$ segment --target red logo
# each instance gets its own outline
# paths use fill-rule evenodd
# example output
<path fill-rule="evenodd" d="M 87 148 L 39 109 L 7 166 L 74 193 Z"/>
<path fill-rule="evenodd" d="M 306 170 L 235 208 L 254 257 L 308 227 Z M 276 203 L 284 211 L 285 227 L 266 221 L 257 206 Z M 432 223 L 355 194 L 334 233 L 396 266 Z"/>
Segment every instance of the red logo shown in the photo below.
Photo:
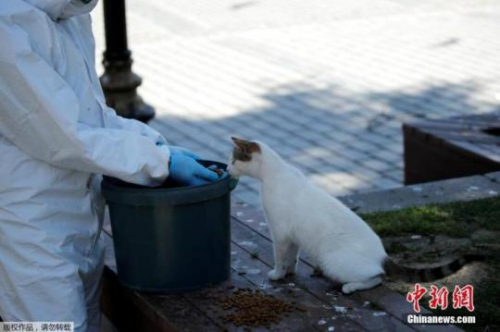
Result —
<path fill-rule="evenodd" d="M 473 285 L 467 285 L 463 287 L 455 286 L 452 296 L 452 305 L 454 309 L 466 308 L 470 312 L 474 311 L 473 290 Z M 439 288 L 434 285 L 430 285 L 430 295 L 429 306 L 432 309 L 437 309 L 438 307 L 442 310 L 448 309 L 449 297 L 449 292 L 446 286 Z M 414 291 L 408 293 L 406 297 L 407 301 L 413 304 L 413 308 L 415 312 L 420 312 L 420 301 L 424 295 L 429 291 L 418 283 L 415 286 Z"/>
<path fill-rule="evenodd" d="M 415 283 L 415 288 L 414 292 L 410 292 L 408 293 L 406 298 L 408 302 L 413 303 L 413 308 L 415 312 L 420 312 L 420 300 L 424 295 L 427 291 L 424 287 L 421 287 L 421 285 L 417 283 L 416 285 Z"/>
<path fill-rule="evenodd" d="M 448 295 L 449 293 L 447 288 L 443 287 L 440 289 L 433 285 L 431 285 L 431 291 L 430 293 L 431 299 L 429 302 L 429 307 L 435 310 L 438 306 L 442 309 L 440 310 L 445 310 L 448 306 Z"/>
<path fill-rule="evenodd" d="M 462 308 L 464 307 L 470 312 L 474 311 L 473 292 L 473 286 L 469 285 L 467 285 L 461 288 L 459 286 L 455 286 L 455 288 L 453 292 L 453 308 L 456 309 Z"/>

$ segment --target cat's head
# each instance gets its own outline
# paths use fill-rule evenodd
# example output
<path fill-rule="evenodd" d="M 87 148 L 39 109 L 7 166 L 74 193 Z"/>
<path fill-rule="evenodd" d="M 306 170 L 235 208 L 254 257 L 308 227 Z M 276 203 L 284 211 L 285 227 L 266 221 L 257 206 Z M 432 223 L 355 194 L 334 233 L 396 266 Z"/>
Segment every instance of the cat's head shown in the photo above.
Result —
<path fill-rule="evenodd" d="M 232 177 L 237 178 L 244 176 L 250 176 L 255 177 L 258 173 L 262 155 L 261 143 L 247 140 L 235 137 L 231 137 L 234 147 L 230 155 L 228 165 L 228 172 Z"/>

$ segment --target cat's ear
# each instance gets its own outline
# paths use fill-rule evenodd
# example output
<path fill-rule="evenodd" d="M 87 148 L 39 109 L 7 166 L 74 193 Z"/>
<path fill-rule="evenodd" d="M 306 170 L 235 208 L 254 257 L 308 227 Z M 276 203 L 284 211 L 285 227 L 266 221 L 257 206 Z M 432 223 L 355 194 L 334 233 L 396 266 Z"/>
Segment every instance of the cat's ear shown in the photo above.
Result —
<path fill-rule="evenodd" d="M 261 153 L 260 147 L 257 143 L 242 139 L 235 137 L 231 137 L 231 138 L 235 145 L 235 147 L 233 150 L 233 160 L 238 160 L 243 162 L 247 162 L 252 160 L 252 153 L 256 152 Z"/>
<path fill-rule="evenodd" d="M 260 147 L 257 143 L 247 140 L 238 138 L 233 136 L 231 138 L 237 148 L 238 148 L 244 153 L 250 155 L 255 152 L 256 152 L 260 153 L 261 151 Z"/>

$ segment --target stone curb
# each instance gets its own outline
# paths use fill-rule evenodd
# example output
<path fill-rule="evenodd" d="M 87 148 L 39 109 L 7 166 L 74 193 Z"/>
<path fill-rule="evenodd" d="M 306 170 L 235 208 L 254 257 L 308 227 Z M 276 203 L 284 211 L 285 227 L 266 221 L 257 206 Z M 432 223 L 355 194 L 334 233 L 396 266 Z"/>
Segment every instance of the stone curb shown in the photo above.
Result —
<path fill-rule="evenodd" d="M 437 203 L 445 203 L 459 201 L 468 201 L 498 196 L 500 195 L 500 172 L 495 172 L 486 174 L 427 183 L 380 191 L 339 197 L 341 201 L 352 209 L 357 213 L 369 213 L 379 211 L 390 211 L 408 207 L 425 205 Z"/>

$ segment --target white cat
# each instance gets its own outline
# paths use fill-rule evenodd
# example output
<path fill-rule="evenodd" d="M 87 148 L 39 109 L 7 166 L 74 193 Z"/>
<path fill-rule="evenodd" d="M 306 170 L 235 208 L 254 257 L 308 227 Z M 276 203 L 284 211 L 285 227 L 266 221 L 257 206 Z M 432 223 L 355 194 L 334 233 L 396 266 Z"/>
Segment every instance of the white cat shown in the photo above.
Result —
<path fill-rule="evenodd" d="M 264 143 L 257 141 L 248 141 L 232 137 L 235 146 L 229 160 L 228 172 L 232 177 L 249 176 L 262 181 L 261 197 L 266 218 L 272 234 L 274 247 L 275 268 L 267 274 L 271 280 L 282 279 L 286 274 L 295 272 L 300 249 L 318 264 L 324 275 L 343 284 L 342 291 L 346 294 L 359 290 L 369 289 L 381 283 L 384 272 L 383 265 L 387 255 L 380 239 L 362 219 L 339 201 L 312 183 L 296 168 L 288 164 L 274 151 Z"/>

